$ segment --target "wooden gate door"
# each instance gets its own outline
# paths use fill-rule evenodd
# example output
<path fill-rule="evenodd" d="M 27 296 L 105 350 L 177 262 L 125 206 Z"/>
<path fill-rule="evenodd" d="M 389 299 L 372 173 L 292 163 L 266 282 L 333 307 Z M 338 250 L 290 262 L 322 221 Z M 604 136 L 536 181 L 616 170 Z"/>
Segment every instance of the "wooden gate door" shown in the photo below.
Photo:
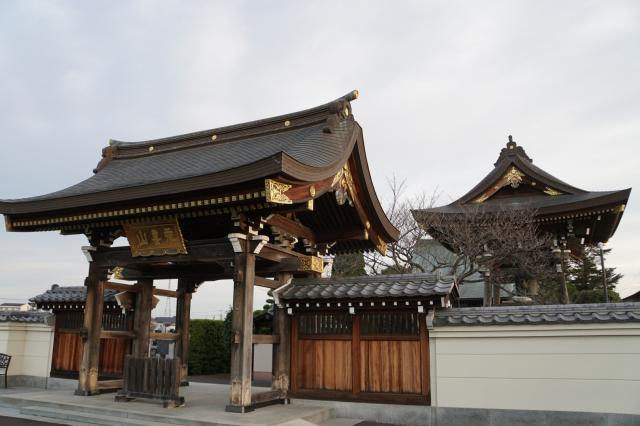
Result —
<path fill-rule="evenodd" d="M 424 314 L 409 310 L 399 311 L 377 311 L 371 310 L 352 315 L 342 312 L 310 312 L 297 314 L 292 322 L 292 394 L 303 397 L 422 404 L 429 404 L 429 357 L 428 338 Z"/>

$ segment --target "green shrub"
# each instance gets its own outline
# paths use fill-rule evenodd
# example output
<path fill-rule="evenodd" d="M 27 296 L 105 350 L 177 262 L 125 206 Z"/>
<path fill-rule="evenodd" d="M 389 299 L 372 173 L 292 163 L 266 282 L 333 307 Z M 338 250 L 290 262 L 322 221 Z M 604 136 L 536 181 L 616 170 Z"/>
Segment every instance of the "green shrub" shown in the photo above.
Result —
<path fill-rule="evenodd" d="M 195 375 L 225 373 L 229 373 L 230 358 L 229 346 L 225 344 L 224 321 L 217 320 L 197 319 L 190 320 L 190 332 L 189 355 L 188 364 L 189 374 Z"/>

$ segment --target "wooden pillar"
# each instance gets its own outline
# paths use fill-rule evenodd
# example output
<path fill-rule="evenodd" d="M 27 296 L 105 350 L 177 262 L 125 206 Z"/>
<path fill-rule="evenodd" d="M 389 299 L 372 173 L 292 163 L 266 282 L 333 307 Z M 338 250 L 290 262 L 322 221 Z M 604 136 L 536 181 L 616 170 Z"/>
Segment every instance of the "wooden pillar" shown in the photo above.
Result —
<path fill-rule="evenodd" d="M 139 290 L 136 296 L 136 302 L 134 314 L 134 330 L 136 337 L 133 346 L 132 355 L 137 358 L 149 357 L 150 334 L 151 312 L 153 308 L 153 280 L 147 279 L 138 281 Z"/>
<path fill-rule="evenodd" d="M 286 399 L 290 384 L 291 360 L 291 320 L 284 307 L 280 308 L 274 305 L 273 333 L 279 336 L 279 343 L 273 345 L 272 376 L 272 390 L 281 391 Z M 292 277 L 292 273 L 280 273 L 276 276 L 281 286 L 283 285 Z"/>
<path fill-rule="evenodd" d="M 430 398 L 430 361 L 429 338 L 427 326 L 426 315 L 421 313 L 419 316 L 420 349 L 420 362 L 421 386 L 422 394 L 426 397 L 429 404 L 431 403 Z"/>
<path fill-rule="evenodd" d="M 85 281 L 86 291 L 86 299 L 85 303 L 83 329 L 81 332 L 83 343 L 83 351 L 79 371 L 78 389 L 74 392 L 78 395 L 88 396 L 98 394 L 98 384 L 100 345 L 100 338 L 102 327 L 102 321 L 104 301 L 104 283 L 107 279 L 106 274 L 95 265 L 95 263 L 91 263 L 89 269 L 89 274 Z"/>
<path fill-rule="evenodd" d="M 255 254 L 252 249 L 252 244 L 248 241 L 249 237 L 245 236 L 239 250 L 234 255 L 234 285 L 232 329 L 233 341 L 231 353 L 230 401 L 226 409 L 227 411 L 243 413 L 251 410 L 251 396 L 253 337 L 253 290 L 255 278 Z"/>
<path fill-rule="evenodd" d="M 176 312 L 176 331 L 180 334 L 179 338 L 176 342 L 176 357 L 179 357 L 181 361 L 181 386 L 188 386 L 188 362 L 189 340 L 190 313 L 192 294 L 192 290 L 191 283 L 184 280 L 178 280 L 178 294 Z"/>

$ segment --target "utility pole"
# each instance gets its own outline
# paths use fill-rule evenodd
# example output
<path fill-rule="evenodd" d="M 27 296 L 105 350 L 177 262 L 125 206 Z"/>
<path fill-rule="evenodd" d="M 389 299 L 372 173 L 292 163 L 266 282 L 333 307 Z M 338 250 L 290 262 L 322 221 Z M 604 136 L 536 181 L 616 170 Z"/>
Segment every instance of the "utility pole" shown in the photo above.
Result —
<path fill-rule="evenodd" d="M 609 303 L 608 288 L 607 283 L 606 272 L 604 262 L 604 258 L 603 251 L 604 243 L 598 243 L 599 253 L 601 263 L 601 267 L 603 284 L 605 303 Z"/>

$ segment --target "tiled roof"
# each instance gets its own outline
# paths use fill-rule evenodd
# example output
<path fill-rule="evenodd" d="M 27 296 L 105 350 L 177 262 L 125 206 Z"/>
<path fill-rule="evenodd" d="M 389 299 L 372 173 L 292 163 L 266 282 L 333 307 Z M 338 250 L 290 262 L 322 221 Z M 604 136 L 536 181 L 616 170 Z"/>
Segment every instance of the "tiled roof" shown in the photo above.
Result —
<path fill-rule="evenodd" d="M 94 204 L 135 199 L 145 196 L 171 195 L 176 192 L 174 187 L 169 188 L 166 184 L 172 182 L 183 190 L 211 189 L 274 175 L 291 166 L 289 162 L 309 171 L 336 167 L 353 148 L 354 137 L 360 129 L 351 112 L 350 102 L 358 97 L 356 90 L 334 101 L 306 110 L 255 121 L 160 139 L 137 142 L 112 141 L 103 151 L 103 158 L 91 177 L 67 188 L 49 194 L 14 200 L 0 200 L 0 212 L 15 213 L 30 211 L 37 205 L 38 211 L 84 206 L 89 200 Z M 153 187 L 153 192 L 143 191 L 142 187 Z M 196 180 L 201 187 L 195 188 Z"/>
<path fill-rule="evenodd" d="M 63 190 L 41 196 L 23 199 L 18 201 L 32 201 L 74 196 L 110 191 L 118 189 L 171 181 L 221 172 L 253 163 L 283 152 L 305 165 L 316 167 L 325 167 L 338 160 L 344 151 L 354 127 L 353 121 L 342 121 L 332 133 L 323 133 L 324 123 L 310 127 L 295 129 L 282 133 L 261 135 L 245 140 L 217 144 L 213 143 L 189 149 L 170 151 L 156 155 L 111 161 L 103 170 L 83 181 Z"/>
<path fill-rule="evenodd" d="M 391 298 L 438 296 L 448 295 L 454 288 L 453 277 L 441 277 L 435 274 L 407 274 L 403 275 L 387 275 L 333 278 L 316 278 L 296 279 L 292 280 L 292 286 L 284 291 L 282 298 L 286 300 L 342 299 Z"/>
<path fill-rule="evenodd" d="M 37 323 L 50 324 L 53 316 L 50 312 L 26 311 L 11 311 L 9 312 L 0 312 L 0 322 L 8 322 L 31 323 Z"/>
<path fill-rule="evenodd" d="M 436 311 L 434 321 L 435 327 L 442 326 L 469 326 L 492 325 L 518 325 L 584 323 L 613 322 L 640 322 L 640 303 L 610 303 L 608 304 L 556 305 L 517 306 L 509 306 L 482 308 L 456 308 Z"/>
<path fill-rule="evenodd" d="M 51 289 L 30 299 L 30 301 L 39 305 L 49 303 L 84 303 L 86 299 L 86 287 L 82 286 L 68 286 L 62 287 L 54 284 Z M 118 292 L 117 290 L 109 289 L 104 289 L 104 299 L 105 303 L 115 303 L 115 296 Z"/>

